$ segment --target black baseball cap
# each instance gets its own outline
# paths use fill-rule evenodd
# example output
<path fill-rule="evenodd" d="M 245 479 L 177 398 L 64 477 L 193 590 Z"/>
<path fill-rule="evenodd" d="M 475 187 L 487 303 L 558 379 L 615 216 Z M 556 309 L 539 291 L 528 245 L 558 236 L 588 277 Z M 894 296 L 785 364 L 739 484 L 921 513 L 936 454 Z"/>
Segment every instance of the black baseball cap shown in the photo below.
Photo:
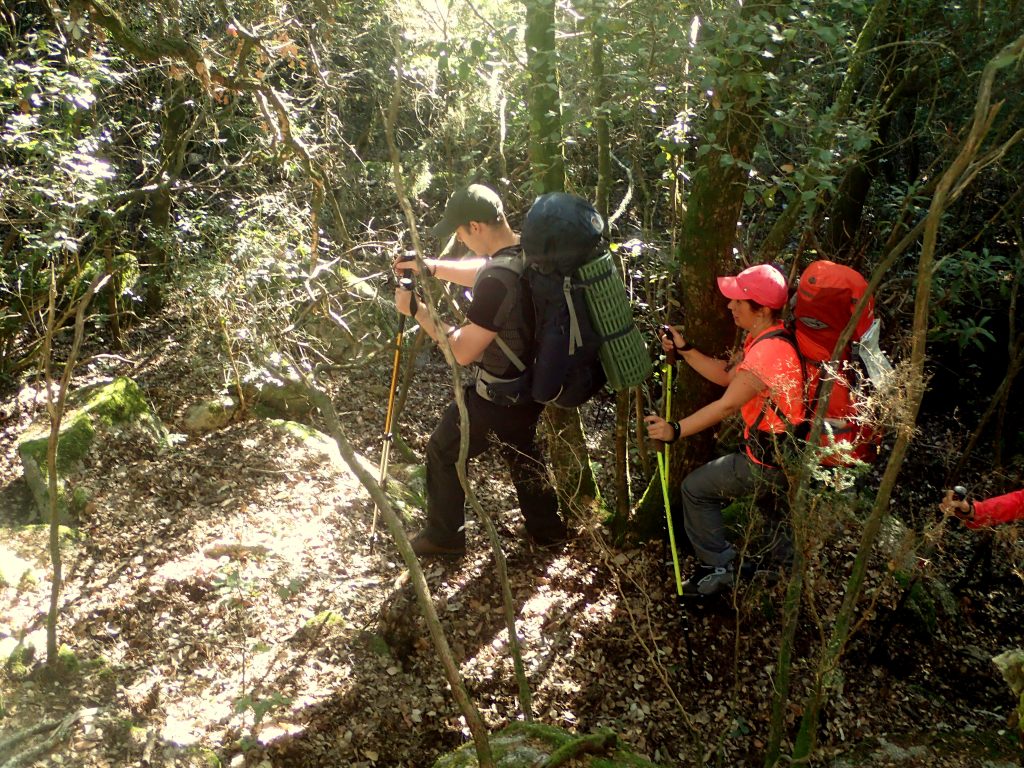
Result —
<path fill-rule="evenodd" d="M 454 194 L 448 201 L 442 220 L 432 228 L 431 233 L 437 239 L 443 241 L 448 239 L 458 227 L 474 221 L 489 223 L 497 221 L 503 213 L 503 203 L 495 191 L 482 184 L 472 184 Z"/>

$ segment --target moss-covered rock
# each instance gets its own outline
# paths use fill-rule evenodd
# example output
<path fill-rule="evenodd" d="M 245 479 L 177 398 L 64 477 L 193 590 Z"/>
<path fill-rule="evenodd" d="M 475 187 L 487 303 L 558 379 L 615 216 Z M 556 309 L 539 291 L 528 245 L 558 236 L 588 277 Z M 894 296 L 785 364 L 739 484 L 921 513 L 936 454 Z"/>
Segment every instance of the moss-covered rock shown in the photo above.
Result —
<path fill-rule="evenodd" d="M 189 408 L 184 417 L 184 425 L 187 431 L 195 433 L 202 433 L 214 431 L 222 428 L 229 424 L 239 411 L 239 404 L 236 399 L 228 395 L 196 403 Z"/>
<path fill-rule="evenodd" d="M 1014 649 L 1005 652 L 993 658 L 993 662 L 998 668 L 1017 699 L 1017 706 L 1016 710 L 1018 731 L 1024 736 L 1024 649 Z"/>
<path fill-rule="evenodd" d="M 247 402 L 258 415 L 288 419 L 300 419 L 309 415 L 314 409 L 307 390 L 298 377 L 279 361 L 273 361 L 276 367 L 274 371 L 267 369 L 257 369 L 246 375 L 242 382 L 242 391 Z"/>
<path fill-rule="evenodd" d="M 557 755 L 555 763 L 559 765 L 593 768 L 656 768 L 655 764 L 636 754 L 617 742 L 613 734 L 605 733 L 586 736 L 577 735 L 559 728 L 542 724 L 516 722 L 490 735 L 490 745 L 495 764 L 501 768 L 530 768 L 544 764 L 552 755 Z M 472 742 L 440 758 L 434 763 L 434 768 L 475 768 L 478 764 L 475 748 Z"/>
<path fill-rule="evenodd" d="M 122 377 L 108 383 L 87 387 L 70 394 L 58 437 L 56 463 L 58 478 L 58 517 L 63 522 L 69 522 L 89 504 L 90 493 L 81 485 L 67 493 L 68 477 L 75 473 L 94 444 L 99 434 L 114 436 L 127 429 L 151 442 L 156 447 L 167 446 L 167 434 L 138 385 L 130 379 Z M 31 426 L 20 438 L 18 448 L 24 471 L 24 476 L 43 519 L 49 519 L 49 494 L 47 476 L 47 453 L 50 430 L 49 419 L 42 419 Z"/>

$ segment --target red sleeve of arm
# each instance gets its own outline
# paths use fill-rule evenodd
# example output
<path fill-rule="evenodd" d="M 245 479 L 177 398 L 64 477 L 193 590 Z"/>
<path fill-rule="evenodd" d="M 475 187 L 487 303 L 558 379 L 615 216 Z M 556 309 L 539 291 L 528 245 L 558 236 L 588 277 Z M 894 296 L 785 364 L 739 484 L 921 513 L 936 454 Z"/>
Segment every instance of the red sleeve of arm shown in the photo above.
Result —
<path fill-rule="evenodd" d="M 974 517 L 967 522 L 967 526 L 972 529 L 982 527 L 998 525 L 1024 519 L 1024 489 L 984 500 L 974 502 Z"/>

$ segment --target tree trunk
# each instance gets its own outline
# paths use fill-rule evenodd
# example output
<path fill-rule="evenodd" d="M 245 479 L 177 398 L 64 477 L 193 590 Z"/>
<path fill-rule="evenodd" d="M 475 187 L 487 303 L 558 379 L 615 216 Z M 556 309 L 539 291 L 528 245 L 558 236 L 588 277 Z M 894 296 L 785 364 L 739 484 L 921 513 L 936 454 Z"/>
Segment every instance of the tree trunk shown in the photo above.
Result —
<path fill-rule="evenodd" d="M 676 259 L 680 269 L 676 293 L 681 297 L 685 338 L 707 354 L 723 356 L 735 339 L 735 331 L 727 321 L 726 302 L 717 289 L 717 275 L 736 273 L 738 264 L 732 256 L 736 238 L 736 223 L 740 218 L 747 176 L 738 163 L 749 160 L 759 134 L 749 117 L 743 114 L 747 109 L 741 95 L 733 99 L 723 95 L 723 101 L 732 101 L 736 106 L 716 128 L 728 152 L 713 149 L 702 156 L 692 174 L 687 209 L 676 237 Z M 670 501 L 674 506 L 679 499 L 678 479 L 710 457 L 715 447 L 715 430 L 708 429 L 685 440 L 672 453 L 670 465 Z M 673 413 L 677 417 L 721 396 L 722 389 L 693 372 L 684 364 L 679 364 Z M 655 476 L 639 504 L 634 526 L 641 535 L 655 535 L 664 528 L 664 507 L 660 486 Z M 682 520 L 674 521 L 679 528 Z"/>
<path fill-rule="evenodd" d="M 529 155 L 535 188 L 538 193 L 563 191 L 565 186 L 558 82 L 554 31 L 555 3 L 551 0 L 526 0 L 526 28 L 524 38 L 527 52 L 530 81 L 527 98 L 530 121 Z M 570 511 L 579 512 L 598 496 L 598 489 L 591 469 L 582 426 L 578 410 L 567 410 L 549 406 L 545 412 L 545 420 L 549 430 L 549 452 L 561 503 Z"/>
<path fill-rule="evenodd" d="M 562 144 L 560 91 L 558 83 L 557 54 L 555 44 L 555 0 L 525 0 L 526 18 L 524 41 L 527 53 L 527 67 L 529 75 L 527 102 L 530 124 L 528 152 L 537 194 L 564 190 L 565 174 Z"/>
<path fill-rule="evenodd" d="M 102 272 L 96 275 L 83 295 L 72 308 L 75 320 L 72 345 L 65 360 L 59 382 L 55 382 L 53 371 L 53 341 L 63 321 L 57 317 L 57 283 L 55 266 L 51 266 L 49 295 L 46 319 L 46 329 L 43 341 L 41 363 L 47 394 L 46 406 L 50 423 L 46 453 L 49 512 L 49 549 L 53 571 L 47 622 L 47 665 L 53 667 L 58 659 L 57 624 L 59 617 L 59 597 L 62 586 L 62 561 L 59 542 L 60 517 L 58 512 L 59 492 L 57 470 L 59 436 L 73 370 L 76 365 L 84 334 L 85 313 L 95 293 L 107 281 L 108 276 Z"/>
<path fill-rule="evenodd" d="M 150 236 L 146 262 L 150 264 L 143 276 L 145 289 L 145 307 L 147 312 L 156 313 L 163 304 L 162 286 L 170 274 L 171 267 L 168 250 L 172 237 L 172 202 L 171 186 L 180 174 L 184 163 L 184 149 L 182 137 L 187 117 L 183 84 L 171 82 L 167 90 L 167 111 L 162 121 L 161 156 L 161 173 L 156 188 L 149 196 L 148 217 L 154 236 Z"/>

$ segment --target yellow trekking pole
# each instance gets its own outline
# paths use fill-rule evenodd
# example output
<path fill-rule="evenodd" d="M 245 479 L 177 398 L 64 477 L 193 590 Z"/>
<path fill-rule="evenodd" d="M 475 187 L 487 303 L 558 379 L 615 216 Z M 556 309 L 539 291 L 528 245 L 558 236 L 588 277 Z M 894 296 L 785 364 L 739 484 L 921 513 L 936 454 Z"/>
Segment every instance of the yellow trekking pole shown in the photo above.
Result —
<path fill-rule="evenodd" d="M 400 369 L 402 345 L 407 315 L 399 313 L 399 322 L 395 340 L 393 367 L 389 390 L 389 394 L 383 436 L 383 441 L 379 471 L 378 480 L 382 490 L 386 488 L 390 451 L 394 436 L 393 429 L 395 399 Z M 379 509 L 375 504 L 370 536 L 370 554 L 374 551 L 376 540 L 376 531 L 379 513 Z M 414 286 L 411 270 L 405 270 L 402 277 L 399 281 L 399 287 L 404 290 L 413 291 Z M 412 308 L 415 315 L 416 304 L 414 295 L 412 299 Z"/>
<path fill-rule="evenodd" d="M 663 443 L 662 450 L 657 453 L 657 459 L 663 494 L 663 500 L 668 530 L 669 542 L 672 556 L 675 580 L 677 589 L 677 596 L 682 596 L 683 590 L 678 553 L 675 541 L 674 529 L 670 507 L 669 474 L 670 443 Z M 669 422 L 671 415 L 672 375 L 676 359 L 675 351 L 671 350 L 665 354 L 665 364 L 663 368 L 664 396 L 664 419 Z"/>

